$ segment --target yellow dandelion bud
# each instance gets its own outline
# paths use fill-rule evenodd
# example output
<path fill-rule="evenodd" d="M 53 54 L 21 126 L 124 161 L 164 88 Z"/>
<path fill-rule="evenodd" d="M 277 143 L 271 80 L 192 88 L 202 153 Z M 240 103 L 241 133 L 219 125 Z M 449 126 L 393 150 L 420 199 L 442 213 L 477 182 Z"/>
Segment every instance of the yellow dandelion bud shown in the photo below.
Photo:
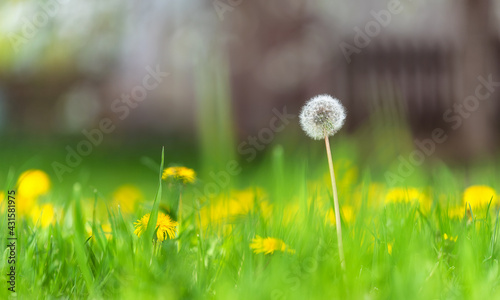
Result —
<path fill-rule="evenodd" d="M 188 183 L 192 183 L 195 182 L 196 178 L 196 174 L 194 170 L 184 167 L 169 167 L 164 170 L 162 175 L 162 179 L 165 180 L 170 179 L 179 180 L 183 182 L 184 184 Z"/>

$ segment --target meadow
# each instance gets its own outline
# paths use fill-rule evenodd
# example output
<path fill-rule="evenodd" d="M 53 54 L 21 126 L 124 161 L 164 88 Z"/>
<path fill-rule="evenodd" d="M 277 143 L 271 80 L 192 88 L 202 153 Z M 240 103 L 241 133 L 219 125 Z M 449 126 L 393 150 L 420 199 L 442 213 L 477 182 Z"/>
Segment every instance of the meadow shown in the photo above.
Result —
<path fill-rule="evenodd" d="M 479 299 L 500 299 L 499 245 L 500 173 L 498 86 L 500 1 L 387 1 L 337 1 L 116 1 L 8 0 L 0 2 L 0 117 L 0 254 L 0 299 L 222 299 L 303 299 Z"/>
<path fill-rule="evenodd" d="M 3 162 L 5 185 L 2 191 L 2 242 L 7 245 L 8 191 L 15 190 L 16 212 L 16 294 L 18 299 L 361 299 L 499 299 L 498 232 L 498 172 L 495 160 L 478 163 L 468 168 L 437 163 L 417 168 L 403 183 L 392 186 L 385 179 L 386 171 L 398 167 L 383 164 L 384 146 L 373 150 L 370 165 L 364 161 L 357 138 L 340 136 L 332 144 L 340 203 L 346 268 L 342 270 L 338 254 L 331 186 L 322 143 L 304 144 L 293 151 L 279 143 L 274 144 L 255 161 L 239 165 L 241 173 L 218 181 L 196 161 L 172 146 L 162 152 L 162 147 L 150 148 L 151 157 L 138 159 L 136 166 L 119 166 L 119 160 L 104 161 L 99 155 L 94 159 L 101 171 L 91 175 L 83 171 L 59 184 L 46 163 L 37 164 L 46 167 L 39 169 L 12 166 L 13 162 Z M 14 296 L 7 288 L 9 247 L 0 262 L 2 285 L 0 299 Z M 214 182 L 220 189 L 207 193 L 204 188 Z"/>

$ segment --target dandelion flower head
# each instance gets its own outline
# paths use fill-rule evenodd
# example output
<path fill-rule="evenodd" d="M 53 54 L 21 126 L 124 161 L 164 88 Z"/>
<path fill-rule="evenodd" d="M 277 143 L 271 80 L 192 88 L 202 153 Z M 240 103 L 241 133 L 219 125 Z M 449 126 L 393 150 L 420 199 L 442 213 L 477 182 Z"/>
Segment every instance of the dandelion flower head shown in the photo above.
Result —
<path fill-rule="evenodd" d="M 448 217 L 451 219 L 461 219 L 466 215 L 466 211 L 464 207 L 462 206 L 454 206 L 448 208 Z"/>
<path fill-rule="evenodd" d="M 341 209 L 341 214 L 343 219 L 347 224 L 351 224 L 353 221 L 355 217 L 354 208 L 350 205 L 343 205 Z M 332 207 L 328 212 L 326 216 L 326 218 L 327 222 L 331 225 L 336 226 L 335 217 L 335 213 Z"/>
<path fill-rule="evenodd" d="M 117 206 L 119 205 L 122 211 L 126 213 L 132 213 L 137 203 L 142 202 L 143 198 L 142 192 L 136 187 L 133 185 L 122 185 L 113 192 L 113 204 Z"/>
<path fill-rule="evenodd" d="M 393 249 L 393 243 L 387 243 L 387 250 L 389 255 L 392 255 Z"/>
<path fill-rule="evenodd" d="M 469 208 L 469 203 L 472 209 L 486 208 L 492 200 L 492 205 L 496 204 L 497 198 L 496 191 L 492 188 L 488 186 L 480 185 L 474 185 L 476 186 L 471 186 L 466 189 L 464 193 L 463 200 L 464 204 Z"/>
<path fill-rule="evenodd" d="M 18 180 L 18 194 L 23 197 L 30 198 L 35 198 L 39 196 L 47 193 L 50 189 L 51 184 L 49 176 L 44 172 L 40 170 L 27 170 L 21 174 Z"/>
<path fill-rule="evenodd" d="M 326 94 L 324 95 L 320 95 L 313 98 L 308 101 L 303 108 L 300 115 L 300 125 L 307 135 L 313 139 L 318 140 L 325 138 L 325 136 L 332 136 L 340 130 L 344 123 L 346 117 L 346 113 L 345 109 L 338 99 Z"/>
<path fill-rule="evenodd" d="M 31 216 L 34 224 L 36 224 L 44 228 L 48 227 L 55 219 L 54 220 L 55 215 L 55 211 L 54 207 L 51 203 L 47 203 L 41 206 L 35 205 L 31 211 Z"/>
<path fill-rule="evenodd" d="M 159 211 L 156 225 L 157 231 L 157 238 L 159 241 L 163 241 L 167 239 L 172 239 L 176 237 L 176 234 L 178 223 L 170 218 L 170 216 Z M 146 231 L 150 216 L 150 214 L 148 213 L 134 223 L 135 229 L 134 233 L 139 237 Z"/>
<path fill-rule="evenodd" d="M 282 240 L 275 238 L 268 237 L 264 238 L 258 236 L 252 240 L 250 247 L 256 254 L 263 253 L 266 255 L 268 254 L 272 254 L 276 251 L 287 252 L 293 254 L 295 251 L 289 248 Z"/>
<path fill-rule="evenodd" d="M 164 180 L 170 179 L 179 180 L 183 182 L 184 184 L 189 183 L 193 183 L 196 179 L 196 174 L 194 170 L 184 167 L 180 166 L 182 167 L 171 167 L 167 168 L 163 171 L 162 178 Z"/>

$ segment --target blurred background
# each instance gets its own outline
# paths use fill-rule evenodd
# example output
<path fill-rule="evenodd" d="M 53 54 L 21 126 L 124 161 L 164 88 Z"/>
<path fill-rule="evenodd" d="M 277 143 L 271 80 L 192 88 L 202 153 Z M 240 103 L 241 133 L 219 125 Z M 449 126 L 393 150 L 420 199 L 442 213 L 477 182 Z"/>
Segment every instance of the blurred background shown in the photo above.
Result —
<path fill-rule="evenodd" d="M 500 130 L 499 92 L 494 84 L 481 89 L 481 95 L 488 93 L 487 99 L 461 106 L 468 96 L 478 97 L 479 77 L 500 81 L 500 1 L 486 0 L 397 1 L 359 0 L 346 2 L 334 0 L 301 1 L 235 0 L 148 1 L 4 0 L 0 4 L 0 127 L 2 168 L 29 164 L 52 171 L 52 161 L 65 162 L 69 147 L 76 151 L 80 141 L 87 139 L 83 132 L 100 128 L 102 119 L 111 119 L 113 130 L 103 134 L 102 144 L 94 147 L 83 166 L 92 169 L 91 162 L 102 165 L 103 159 L 116 164 L 149 155 L 157 160 L 161 144 L 166 146 L 167 160 L 189 165 L 222 168 L 230 158 L 242 159 L 241 144 L 267 127 L 274 116 L 273 109 L 297 115 L 306 100 L 318 94 L 327 93 L 340 98 L 348 110 L 347 126 L 338 139 L 353 140 L 362 161 L 373 162 L 374 155 L 380 167 L 393 162 L 399 154 L 413 149 L 413 140 L 430 138 L 434 128 L 442 128 L 450 138 L 439 146 L 432 158 L 455 164 L 466 163 L 498 153 Z M 290 152 L 306 149 L 312 144 L 300 130 L 297 118 L 274 138 Z M 162 77 L 151 75 L 151 70 L 169 74 Z M 154 88 L 143 89 L 155 83 L 154 78 L 161 78 Z M 319 150 L 322 143 L 313 143 Z"/>

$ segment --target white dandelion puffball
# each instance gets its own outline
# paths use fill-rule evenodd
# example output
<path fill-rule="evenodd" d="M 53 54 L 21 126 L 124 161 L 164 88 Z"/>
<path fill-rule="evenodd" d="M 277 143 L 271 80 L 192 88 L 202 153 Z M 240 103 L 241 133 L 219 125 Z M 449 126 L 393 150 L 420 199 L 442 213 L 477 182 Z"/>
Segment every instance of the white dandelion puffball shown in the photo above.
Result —
<path fill-rule="evenodd" d="M 332 96 L 324 94 L 325 95 L 319 95 L 309 100 L 304 106 L 300 115 L 300 125 L 307 135 L 313 139 L 318 140 L 323 139 L 327 136 L 332 136 L 342 128 L 346 117 L 346 113 L 345 109 L 338 99 L 332 97 Z"/>

